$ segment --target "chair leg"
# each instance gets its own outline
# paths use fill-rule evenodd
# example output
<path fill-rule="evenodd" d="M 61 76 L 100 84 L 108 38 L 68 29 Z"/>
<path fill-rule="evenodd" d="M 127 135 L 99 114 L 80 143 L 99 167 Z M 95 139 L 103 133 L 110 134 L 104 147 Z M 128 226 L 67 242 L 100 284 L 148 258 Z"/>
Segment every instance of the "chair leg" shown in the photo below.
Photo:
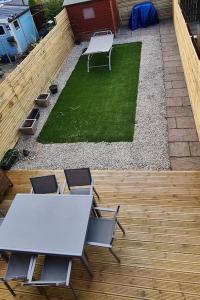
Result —
<path fill-rule="evenodd" d="M 5 252 L 3 252 L 2 255 L 3 260 L 5 260 L 8 264 L 9 259 L 9 255 Z"/>
<path fill-rule="evenodd" d="M 86 250 L 84 248 L 84 256 L 86 257 L 87 261 L 89 260 L 88 257 Z"/>
<path fill-rule="evenodd" d="M 124 236 L 125 234 L 125 230 L 124 229 L 118 220 L 117 219 L 117 224 L 121 230 L 123 234 Z"/>
<path fill-rule="evenodd" d="M 49 300 L 49 298 L 45 289 L 45 287 L 41 287 L 37 286 L 38 292 L 39 290 L 40 295 L 44 296 L 47 300 Z"/>
<path fill-rule="evenodd" d="M 116 254 L 112 249 L 113 248 L 109 248 L 109 250 L 113 256 L 114 256 L 118 263 L 120 263 L 120 260 Z"/>
<path fill-rule="evenodd" d="M 94 276 L 89 264 L 87 259 L 83 253 L 83 257 L 82 255 L 81 260 L 87 271 L 92 278 Z"/>
<path fill-rule="evenodd" d="M 94 210 L 93 208 L 94 214 L 96 217 L 101 217 L 101 215 L 100 211 L 96 210 L 95 211 L 95 207 L 97 207 L 98 206 L 94 197 L 93 198 L 93 202 Z"/>
<path fill-rule="evenodd" d="M 73 287 L 71 283 L 69 283 L 69 285 L 72 291 L 73 295 L 76 300 L 78 300 L 78 298 Z"/>
<path fill-rule="evenodd" d="M 3 281 L 4 284 L 13 296 L 15 297 L 16 295 L 12 288 L 10 286 L 6 281 Z"/>
<path fill-rule="evenodd" d="M 98 199 L 99 201 L 100 199 L 99 195 L 94 187 L 93 186 L 93 190 L 96 195 Z"/>

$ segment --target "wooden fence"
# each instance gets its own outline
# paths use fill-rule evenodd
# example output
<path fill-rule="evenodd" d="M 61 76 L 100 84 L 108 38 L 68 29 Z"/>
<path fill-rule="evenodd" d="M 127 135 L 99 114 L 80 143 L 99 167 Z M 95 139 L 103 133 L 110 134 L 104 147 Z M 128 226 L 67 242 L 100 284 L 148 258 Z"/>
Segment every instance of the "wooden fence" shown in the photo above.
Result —
<path fill-rule="evenodd" d="M 144 0 L 117 0 L 119 12 L 120 14 L 121 20 L 123 24 L 127 24 L 128 22 L 131 11 L 131 8 L 136 4 L 142 2 L 144 2 Z M 161 19 L 171 18 L 172 16 L 172 0 L 152 0 L 152 1 L 158 12 L 160 20 Z"/>
<path fill-rule="evenodd" d="M 0 158 L 5 152 L 5 151 L 14 146 L 18 139 L 19 135 L 18 129 L 30 110 L 34 107 L 34 100 L 37 95 L 48 88 L 49 85 L 55 77 L 56 74 L 69 53 L 73 45 L 73 36 L 66 11 L 64 9 L 56 18 L 56 25 L 50 32 L 17 67 L 0 85 Z"/>
<path fill-rule="evenodd" d="M 179 5 L 179 0 L 173 0 L 174 22 L 175 29 L 181 57 L 184 70 L 185 77 L 190 98 L 191 103 L 194 115 L 196 125 L 199 138 L 200 140 L 200 96 L 199 98 L 200 92 L 200 61 L 199 59 L 191 38 L 183 15 L 181 9 Z"/>

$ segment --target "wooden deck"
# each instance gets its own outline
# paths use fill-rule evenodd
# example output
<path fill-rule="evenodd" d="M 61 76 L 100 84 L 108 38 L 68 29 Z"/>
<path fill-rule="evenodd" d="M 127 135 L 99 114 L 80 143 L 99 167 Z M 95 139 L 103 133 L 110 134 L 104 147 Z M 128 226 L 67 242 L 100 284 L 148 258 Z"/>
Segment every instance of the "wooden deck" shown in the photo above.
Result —
<path fill-rule="evenodd" d="M 72 282 L 81 300 L 120 300 L 124 299 L 167 300 L 200 300 L 200 172 L 152 172 L 116 171 L 94 171 L 95 186 L 101 197 L 100 206 L 110 206 L 121 205 L 120 219 L 125 228 L 127 233 L 126 237 L 122 237 L 121 233 L 117 231 L 117 238 L 113 247 L 121 259 L 121 265 L 117 264 L 111 255 L 105 249 L 88 249 L 89 259 L 95 275 L 92 281 L 79 262 L 74 260 L 72 275 Z M 14 183 L 14 188 L 3 203 L 0 208 L 8 209 L 15 194 L 19 192 L 30 192 L 29 177 L 50 173 L 50 171 L 10 171 L 9 176 Z M 12 286 L 17 294 L 17 300 L 40 300 L 45 299 L 37 293 L 37 289 L 32 287 L 21 287 L 20 283 L 13 282 Z M 48 288 L 47 292 L 51 299 L 73 299 L 69 288 Z M 9 300 L 13 298 L 1 283 L 0 288 L 0 300 Z M 63 173 L 56 170 L 56 175 L 59 181 L 63 182 Z M 5 270 L 5 264 L 1 262 L 1 270 Z"/>

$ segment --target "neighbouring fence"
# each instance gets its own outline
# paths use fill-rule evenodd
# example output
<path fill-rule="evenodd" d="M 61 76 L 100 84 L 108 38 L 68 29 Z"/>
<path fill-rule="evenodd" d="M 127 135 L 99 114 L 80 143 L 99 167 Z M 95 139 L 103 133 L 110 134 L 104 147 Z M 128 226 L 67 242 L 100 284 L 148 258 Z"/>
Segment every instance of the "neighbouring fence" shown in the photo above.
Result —
<path fill-rule="evenodd" d="M 184 70 L 185 77 L 190 98 L 191 103 L 194 115 L 196 125 L 199 138 L 200 140 L 200 61 L 197 53 L 194 46 L 190 35 L 183 15 L 179 4 L 179 0 L 173 0 L 174 22 L 175 29 L 180 53 L 183 66 Z"/>
<path fill-rule="evenodd" d="M 120 15 L 121 20 L 123 24 L 127 24 L 128 22 L 131 11 L 131 9 L 134 5 L 145 1 L 143 0 L 117 0 L 118 7 Z M 160 20 L 161 19 L 172 18 L 172 0 L 152 0 L 152 2 L 155 6 L 158 12 Z"/>
<path fill-rule="evenodd" d="M 16 68 L 0 85 L 0 159 L 5 152 L 5 151 L 14 146 L 19 137 L 18 129 L 30 110 L 34 107 L 34 100 L 36 96 L 43 91 L 45 91 L 55 77 L 62 64 L 67 57 L 73 45 L 73 36 L 65 8 L 56 18 L 56 25 L 49 33 Z"/>
<path fill-rule="evenodd" d="M 185 13 L 186 18 L 187 16 L 187 21 L 192 22 L 199 22 L 200 20 L 200 1 L 198 0 L 180 0 L 180 5 L 182 9 Z"/>

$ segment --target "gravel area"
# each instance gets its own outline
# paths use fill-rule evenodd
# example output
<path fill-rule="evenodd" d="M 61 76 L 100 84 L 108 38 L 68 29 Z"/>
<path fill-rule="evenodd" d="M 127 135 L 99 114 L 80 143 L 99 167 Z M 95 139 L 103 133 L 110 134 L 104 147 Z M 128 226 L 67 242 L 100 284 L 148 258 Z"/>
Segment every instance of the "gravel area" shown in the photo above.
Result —
<path fill-rule="evenodd" d="M 51 97 L 51 105 L 47 108 L 41 109 L 41 116 L 39 120 L 37 133 L 33 136 L 21 136 L 16 146 L 21 152 L 24 148 L 30 151 L 30 155 L 26 157 L 21 156 L 20 161 L 13 167 L 31 169 L 37 168 L 44 169 L 57 169 L 81 167 L 89 167 L 93 169 L 147 169 L 158 170 L 169 169 L 170 165 L 168 150 L 168 140 L 166 114 L 166 106 L 164 84 L 163 65 L 159 25 L 144 29 L 140 29 L 132 33 L 126 29 L 121 29 L 115 43 L 126 43 L 136 41 L 142 41 L 142 51 L 140 73 L 139 88 L 137 104 L 135 131 L 133 142 L 111 143 L 86 143 L 48 144 L 44 145 L 37 142 L 36 139 L 57 99 L 59 94 Z M 75 67 L 81 53 L 82 49 L 86 47 L 86 43 L 80 46 L 75 46 L 69 58 L 63 65 L 55 81 L 59 86 L 60 92 Z"/>

